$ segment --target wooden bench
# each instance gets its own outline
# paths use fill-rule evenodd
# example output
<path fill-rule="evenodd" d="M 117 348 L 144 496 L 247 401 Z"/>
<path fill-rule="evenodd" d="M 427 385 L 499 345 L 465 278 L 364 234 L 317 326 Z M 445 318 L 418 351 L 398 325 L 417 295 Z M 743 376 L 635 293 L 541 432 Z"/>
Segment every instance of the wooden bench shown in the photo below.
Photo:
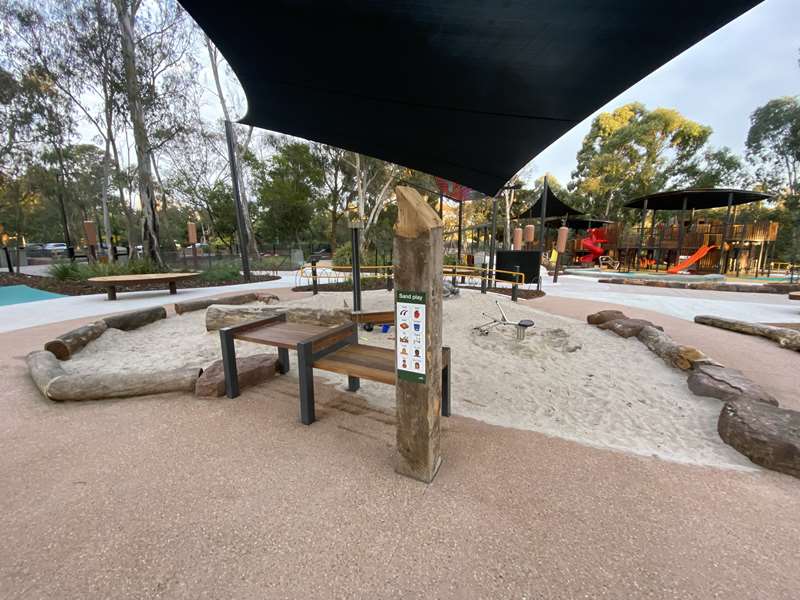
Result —
<path fill-rule="evenodd" d="M 109 301 L 117 300 L 117 288 L 122 286 L 131 287 L 150 285 L 157 283 L 168 283 L 169 291 L 170 294 L 177 294 L 177 281 L 197 277 L 199 273 L 157 273 L 149 274 L 94 277 L 87 280 L 89 284 L 99 287 L 106 287 Z"/>
<path fill-rule="evenodd" d="M 800 301 L 800 292 L 790 292 L 789 295 L 789 299 L 791 300 L 795 300 Z"/>
<path fill-rule="evenodd" d="M 360 388 L 360 378 L 392 385 L 396 383 L 395 350 L 358 343 L 357 324 L 352 322 L 332 328 L 286 322 L 286 313 L 249 322 L 220 330 L 220 335 L 227 396 L 232 399 L 239 395 L 239 391 L 234 342 L 238 340 L 278 347 L 279 352 L 278 371 L 285 374 L 289 369 L 289 349 L 297 350 L 300 399 L 300 420 L 308 426 L 315 421 L 313 368 L 348 375 L 348 390 L 354 392 Z M 442 386 L 441 415 L 450 417 L 450 348 L 442 347 Z"/>

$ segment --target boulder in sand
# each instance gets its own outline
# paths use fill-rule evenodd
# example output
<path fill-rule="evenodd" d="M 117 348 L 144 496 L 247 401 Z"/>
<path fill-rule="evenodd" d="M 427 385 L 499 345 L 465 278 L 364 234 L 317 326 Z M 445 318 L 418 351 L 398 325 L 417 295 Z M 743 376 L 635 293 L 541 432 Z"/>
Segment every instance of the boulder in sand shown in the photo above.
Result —
<path fill-rule="evenodd" d="M 238 357 L 236 361 L 239 386 L 242 388 L 257 385 L 272 378 L 276 374 L 277 356 L 270 354 L 259 354 L 245 357 Z M 202 397 L 222 397 L 225 393 L 225 380 L 222 360 L 217 360 L 204 370 L 202 374 L 198 379 L 195 386 L 195 395 Z"/>
<path fill-rule="evenodd" d="M 624 338 L 628 338 L 638 336 L 642 329 L 649 326 L 663 332 L 663 328 L 643 319 L 627 318 L 621 318 L 608 321 L 599 325 L 600 329 L 611 331 Z"/>
<path fill-rule="evenodd" d="M 739 370 L 708 363 L 696 364 L 687 381 L 688 386 L 693 393 L 699 396 L 705 396 L 717 398 L 725 402 L 732 402 L 744 400 L 766 403 L 775 406 L 779 405 L 778 400 L 760 386 L 748 378 Z"/>
<path fill-rule="evenodd" d="M 587 316 L 587 322 L 592 325 L 600 325 L 609 321 L 628 318 L 624 313 L 618 310 L 602 310 Z"/>
<path fill-rule="evenodd" d="M 788 474 L 800 478 L 800 412 L 783 409 L 761 402 L 746 400 L 726 403 L 721 412 L 718 422 L 718 431 L 722 440 L 746 456 L 753 462 L 766 468 Z"/>

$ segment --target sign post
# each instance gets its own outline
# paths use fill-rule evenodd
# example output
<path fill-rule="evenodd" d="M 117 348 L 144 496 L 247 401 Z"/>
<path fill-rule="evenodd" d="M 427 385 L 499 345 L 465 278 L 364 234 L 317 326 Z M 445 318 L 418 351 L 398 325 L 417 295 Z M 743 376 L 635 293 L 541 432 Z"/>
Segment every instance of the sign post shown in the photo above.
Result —
<path fill-rule="evenodd" d="M 442 395 L 442 273 L 443 256 L 442 222 L 434 209 L 412 187 L 398 186 L 396 190 L 398 210 L 398 220 L 395 227 L 393 262 L 396 290 L 396 356 L 397 456 L 396 472 L 427 483 L 434 479 L 441 463 L 440 444 L 440 415 Z"/>

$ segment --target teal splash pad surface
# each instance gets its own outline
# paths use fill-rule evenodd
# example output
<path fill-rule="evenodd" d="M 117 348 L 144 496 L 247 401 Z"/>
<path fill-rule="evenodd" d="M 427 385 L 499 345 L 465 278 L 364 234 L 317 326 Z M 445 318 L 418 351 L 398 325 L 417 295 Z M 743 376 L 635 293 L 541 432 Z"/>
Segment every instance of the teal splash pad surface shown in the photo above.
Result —
<path fill-rule="evenodd" d="M 63 295 L 37 289 L 24 285 L 12 285 L 10 286 L 0 286 L 0 306 L 4 306 L 23 303 L 32 302 L 57 298 L 64 297 Z"/>

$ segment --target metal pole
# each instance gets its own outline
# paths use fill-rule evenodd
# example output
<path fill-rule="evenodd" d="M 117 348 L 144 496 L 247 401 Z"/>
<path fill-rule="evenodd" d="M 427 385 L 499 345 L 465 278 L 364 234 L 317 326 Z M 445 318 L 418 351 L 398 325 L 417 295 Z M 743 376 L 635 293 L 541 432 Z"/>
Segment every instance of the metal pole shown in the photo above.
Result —
<path fill-rule="evenodd" d="M 439 209 L 438 211 L 440 219 L 443 217 L 443 193 L 440 192 L 439 197 Z"/>
<path fill-rule="evenodd" d="M 719 273 L 724 275 L 727 267 L 727 251 L 725 250 L 725 246 L 730 233 L 730 227 L 731 223 L 730 221 L 733 198 L 733 192 L 729 192 L 723 237 L 721 247 L 719 266 Z"/>
<path fill-rule="evenodd" d="M 547 177 L 545 174 L 544 179 L 543 190 L 541 198 L 540 229 L 540 271 L 543 261 L 545 249 L 545 226 L 548 191 Z M 537 291 L 541 291 L 542 283 L 541 273 L 536 273 L 537 285 Z"/>
<path fill-rule="evenodd" d="M 361 294 L 360 271 L 360 233 L 361 223 L 357 221 L 350 223 L 351 235 L 351 253 L 352 257 L 351 264 L 351 268 L 353 283 L 353 310 L 357 312 L 361 310 Z"/>
<path fill-rule="evenodd" d="M 248 250 L 248 242 L 246 225 L 242 206 L 239 186 L 238 167 L 236 159 L 232 123 L 226 119 L 225 124 L 225 129 L 231 174 L 239 242 L 243 273 L 245 281 L 250 282 L 251 278 Z"/>
<path fill-rule="evenodd" d="M 676 258 L 676 265 L 680 263 L 680 258 L 682 253 L 684 237 L 684 227 L 685 213 L 687 206 L 688 197 L 684 196 L 681 210 L 680 215 L 678 244 Z"/>
<path fill-rule="evenodd" d="M 489 268 L 492 278 L 489 283 L 489 287 L 491 287 L 495 276 L 494 272 L 495 266 L 495 248 L 496 232 L 497 210 L 497 198 L 496 196 L 492 198 L 492 225 L 490 241 L 490 245 Z"/>

